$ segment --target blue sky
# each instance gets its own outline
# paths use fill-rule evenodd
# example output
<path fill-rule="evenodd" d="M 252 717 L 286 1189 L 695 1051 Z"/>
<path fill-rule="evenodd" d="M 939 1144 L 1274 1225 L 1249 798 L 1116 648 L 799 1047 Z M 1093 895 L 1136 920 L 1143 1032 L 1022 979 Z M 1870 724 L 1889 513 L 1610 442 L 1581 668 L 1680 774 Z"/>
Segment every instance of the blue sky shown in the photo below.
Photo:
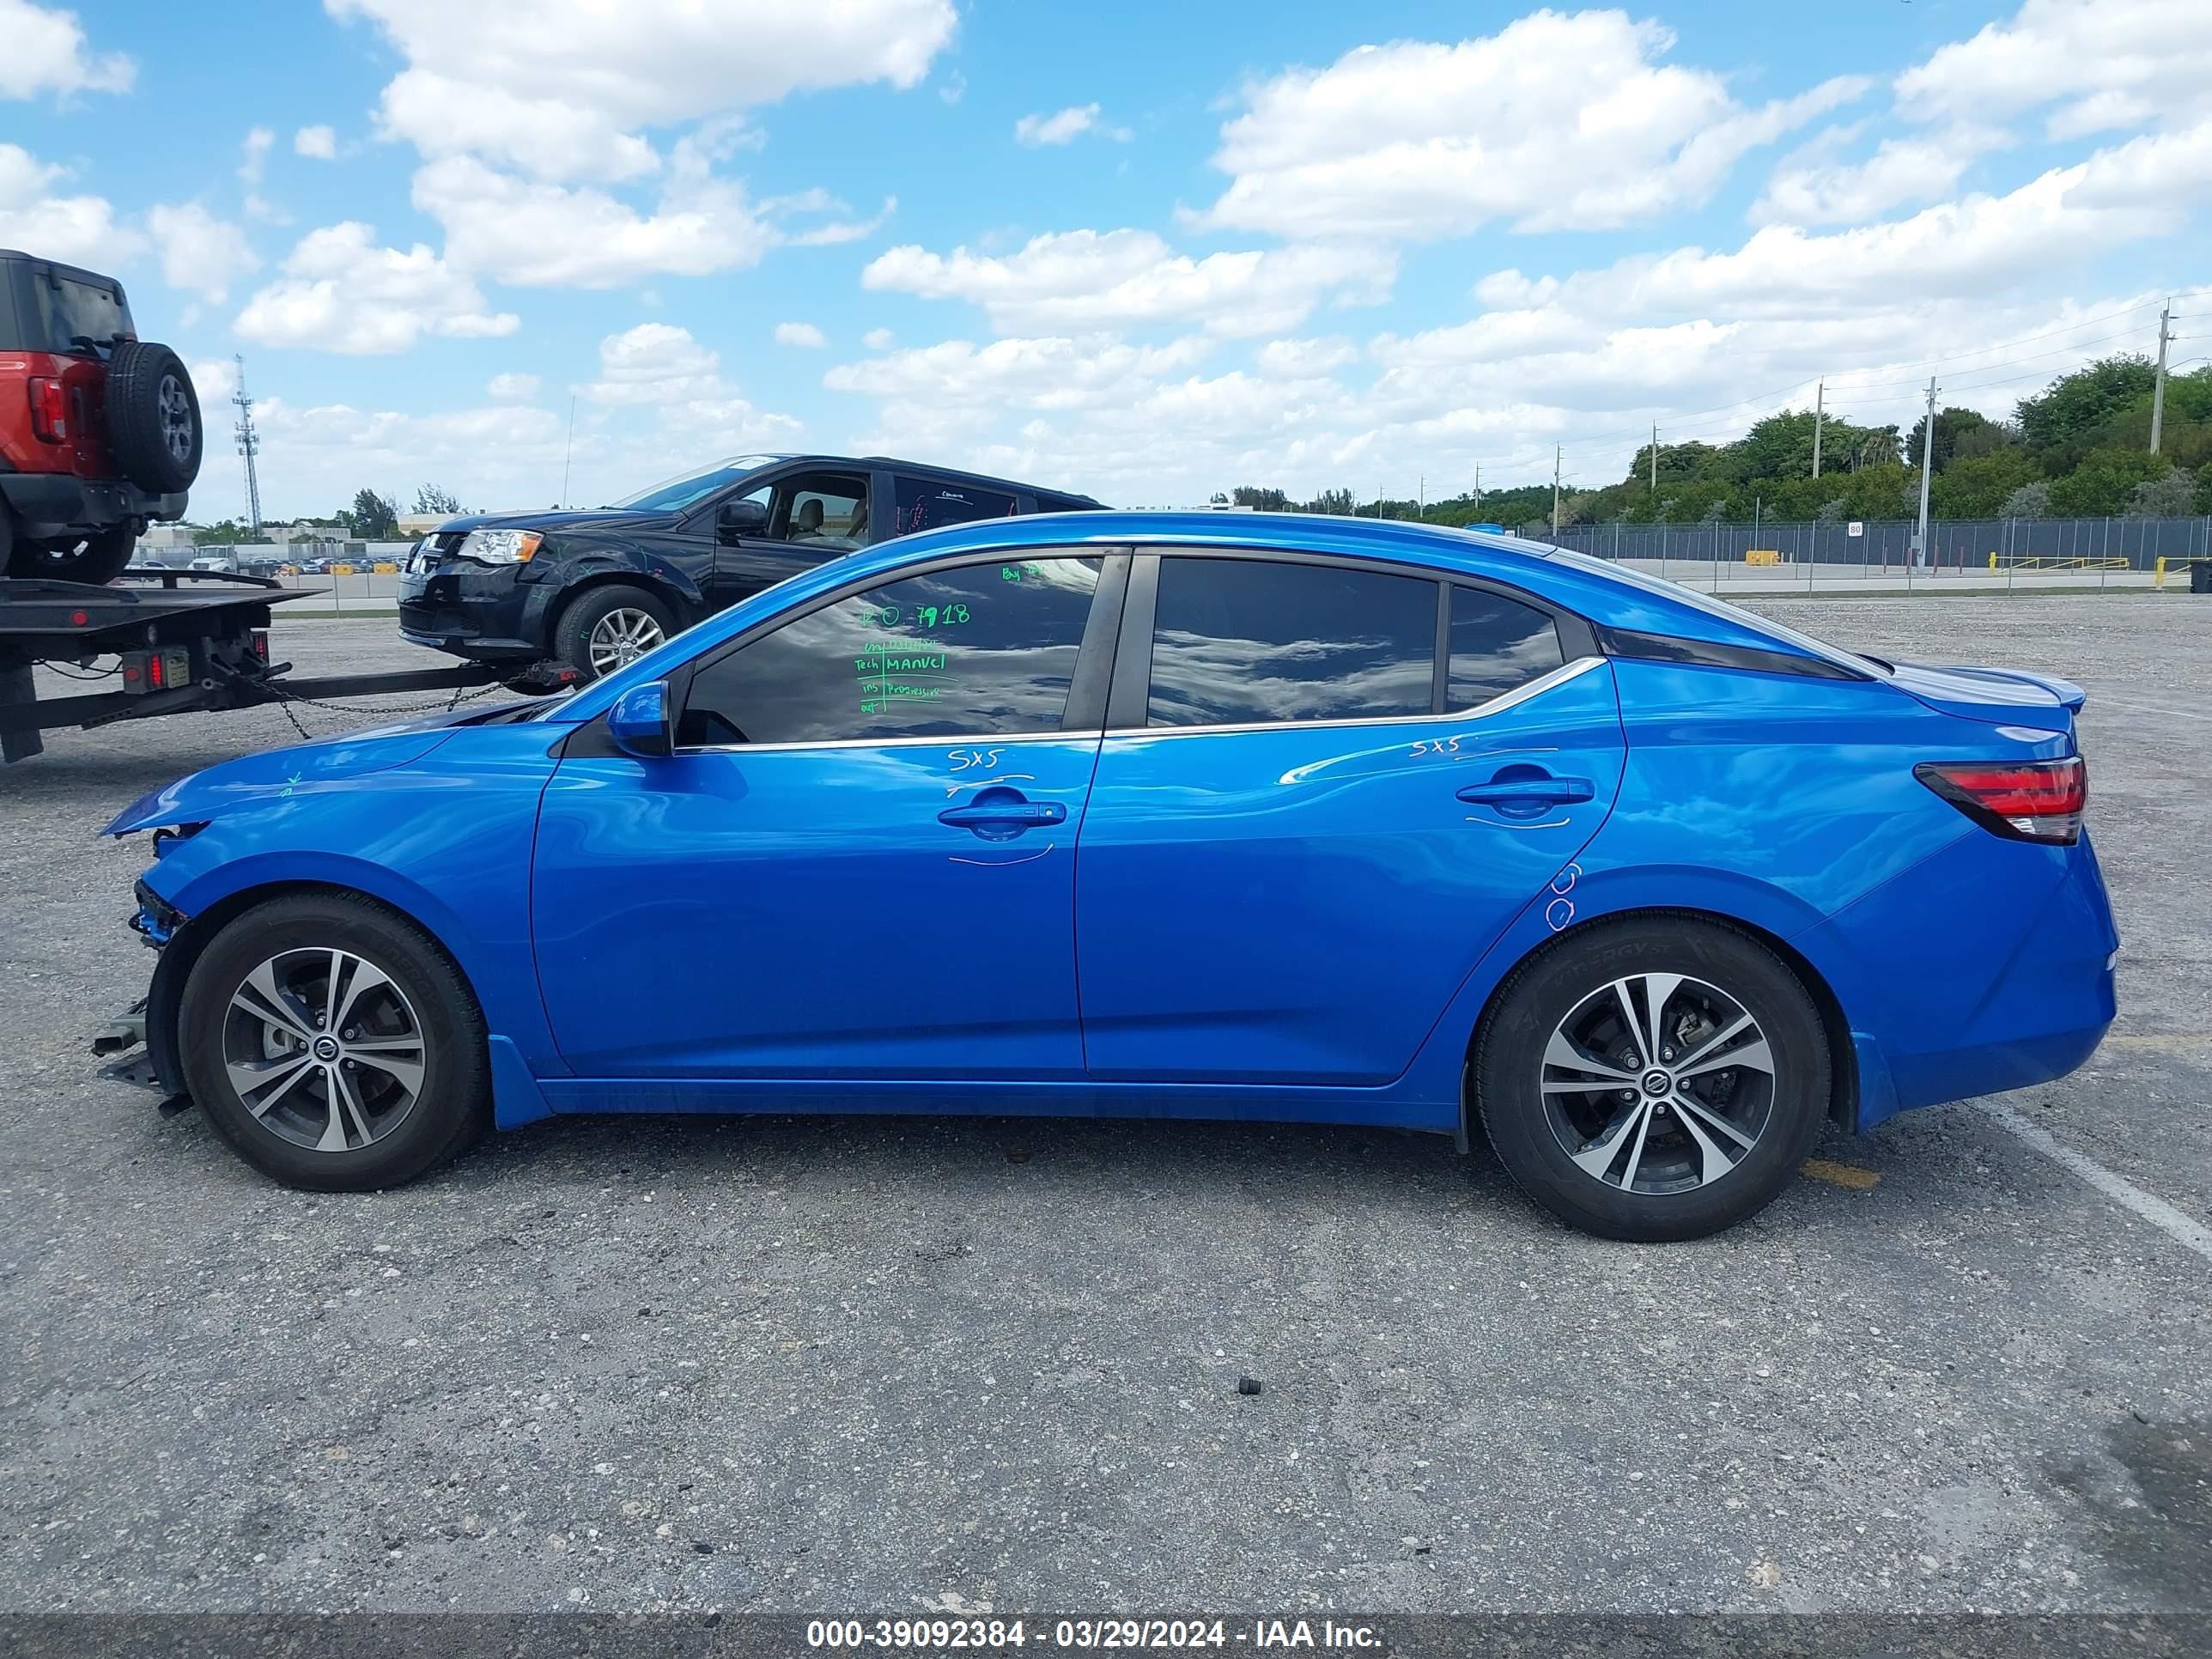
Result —
<path fill-rule="evenodd" d="M 1733 0 L 1551 13 L 1503 5 L 1012 4 L 1009 0 L 550 0 L 477 9 L 443 0 L 298 0 L 215 7 L 0 0 L 0 243 L 94 264 L 126 280 L 142 335 L 176 344 L 216 404 L 241 352 L 264 426 L 263 499 L 270 516 L 329 512 L 367 483 L 403 498 L 434 481 L 473 507 L 534 504 L 605 499 L 715 455 L 765 447 L 885 451 L 1022 475 L 1130 505 L 1187 502 L 1239 483 L 1435 496 L 1547 477 L 1559 444 L 1571 483 L 1615 480 L 1653 421 L 1665 439 L 1724 438 L 1828 379 L 1831 406 L 1858 421 L 1911 421 L 1924 377 L 1990 413 L 2084 357 L 2154 343 L 2157 301 L 2211 280 L 2202 210 L 2212 189 L 2212 8 L 2164 0 L 1892 0 L 1787 9 Z M 236 457 L 217 445 L 194 494 L 195 519 L 221 517 L 243 501 Z"/>

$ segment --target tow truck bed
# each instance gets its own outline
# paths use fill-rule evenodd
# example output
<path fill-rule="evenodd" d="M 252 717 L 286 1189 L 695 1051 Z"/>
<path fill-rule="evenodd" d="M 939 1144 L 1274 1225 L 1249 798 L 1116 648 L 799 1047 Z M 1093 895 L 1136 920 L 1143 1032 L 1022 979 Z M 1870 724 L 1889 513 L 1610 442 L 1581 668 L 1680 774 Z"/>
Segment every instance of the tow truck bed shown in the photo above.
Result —
<path fill-rule="evenodd" d="M 574 671 L 543 665 L 519 672 L 511 665 L 465 663 L 447 668 L 297 680 L 282 679 L 291 665 L 268 659 L 271 606 L 302 596 L 264 579 L 209 572 L 133 569 L 124 574 L 140 584 L 99 586 L 40 578 L 0 580 L 0 763 L 14 763 L 41 752 L 40 731 L 71 725 L 89 728 L 117 720 L 189 711 L 244 708 L 283 701 L 453 690 L 505 682 L 523 691 L 555 690 L 574 680 Z M 118 689 L 100 694 L 38 700 L 31 671 L 39 661 L 83 665 L 108 654 L 118 657 Z M 222 583 L 212 591 L 186 591 L 179 583 Z"/>

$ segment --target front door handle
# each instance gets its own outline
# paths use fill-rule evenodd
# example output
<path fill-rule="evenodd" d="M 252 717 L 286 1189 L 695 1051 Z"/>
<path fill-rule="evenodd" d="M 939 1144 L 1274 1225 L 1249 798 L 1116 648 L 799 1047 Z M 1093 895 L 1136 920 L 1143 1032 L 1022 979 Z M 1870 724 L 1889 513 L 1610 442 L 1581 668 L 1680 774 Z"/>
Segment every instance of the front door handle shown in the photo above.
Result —
<path fill-rule="evenodd" d="M 1458 789 L 1456 798 L 1462 802 L 1505 807 L 1532 808 L 1593 800 L 1595 787 L 1589 779 L 1547 776 L 1501 778 Z"/>

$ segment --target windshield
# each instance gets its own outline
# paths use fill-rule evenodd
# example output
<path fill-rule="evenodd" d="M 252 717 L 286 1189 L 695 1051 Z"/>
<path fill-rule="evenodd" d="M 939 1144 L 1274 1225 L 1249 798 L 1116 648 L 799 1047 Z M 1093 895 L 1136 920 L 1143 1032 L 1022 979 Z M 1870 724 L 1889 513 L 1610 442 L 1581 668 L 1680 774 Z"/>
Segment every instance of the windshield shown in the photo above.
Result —
<path fill-rule="evenodd" d="M 772 456 L 753 455 L 732 458 L 696 471 L 664 481 L 636 495 L 609 504 L 611 507 L 673 513 L 682 511 L 780 458 Z"/>
<path fill-rule="evenodd" d="M 1808 653 L 1864 677 L 1869 665 L 1887 673 L 1892 665 L 1879 659 L 1849 653 L 1768 618 L 1688 587 L 1613 562 L 1561 548 L 1553 548 L 1547 556 L 1553 561 L 1606 575 L 1623 583 L 1686 604 L 1710 615 L 1723 617 L 1795 645 Z"/>

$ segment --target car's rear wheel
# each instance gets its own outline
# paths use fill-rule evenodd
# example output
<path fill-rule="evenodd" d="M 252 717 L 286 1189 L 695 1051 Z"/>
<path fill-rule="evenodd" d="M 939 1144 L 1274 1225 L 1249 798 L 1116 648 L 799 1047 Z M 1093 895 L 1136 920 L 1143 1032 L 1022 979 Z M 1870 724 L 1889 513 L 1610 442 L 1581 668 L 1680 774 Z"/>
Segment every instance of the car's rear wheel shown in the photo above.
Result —
<path fill-rule="evenodd" d="M 125 341 L 115 346 L 108 368 L 104 405 L 110 441 L 117 465 L 131 482 L 157 495 L 188 490 L 200 468 L 204 443 L 199 404 L 189 373 L 177 354 L 164 344 Z"/>
<path fill-rule="evenodd" d="M 1484 1126 L 1506 1168 L 1531 1198 L 1572 1225 L 1606 1237 L 1642 1241 L 1683 1240 L 1723 1231 L 1765 1208 L 1789 1183 L 1826 1124 L 1832 1065 L 1819 1009 L 1790 967 L 1746 933 L 1695 919 L 1661 916 L 1592 925 L 1542 953 L 1510 975 L 1476 1042 L 1472 1080 Z"/>
<path fill-rule="evenodd" d="M 137 540 L 138 526 L 134 522 L 119 525 L 94 535 L 82 538 L 25 539 L 18 541 L 8 568 L 12 574 L 101 585 L 109 581 L 128 567 Z"/>
<path fill-rule="evenodd" d="M 289 1186 L 315 1190 L 357 1191 L 400 1186 L 459 1154 L 489 1125 L 489 1072 L 482 1016 L 459 971 L 430 936 L 386 908 L 354 896 L 316 894 L 277 898 L 231 920 L 193 964 L 179 1010 L 179 1054 L 188 1090 L 220 1134 L 253 1167 Z"/>
<path fill-rule="evenodd" d="M 590 681 L 617 671 L 662 643 L 677 630 L 669 608 L 659 597 L 638 586 L 616 583 L 586 590 L 563 610 L 556 629 L 554 656 Z"/>

